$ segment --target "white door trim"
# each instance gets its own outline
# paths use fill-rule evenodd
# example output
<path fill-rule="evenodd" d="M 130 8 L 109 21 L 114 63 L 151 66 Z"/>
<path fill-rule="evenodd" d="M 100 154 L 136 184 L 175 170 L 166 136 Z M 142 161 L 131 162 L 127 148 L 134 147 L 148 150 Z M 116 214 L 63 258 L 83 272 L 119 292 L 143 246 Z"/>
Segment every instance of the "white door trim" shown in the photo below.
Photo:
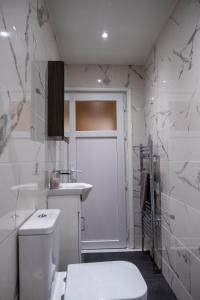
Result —
<path fill-rule="evenodd" d="M 94 92 L 92 93 L 98 92 L 107 93 L 111 92 L 113 93 L 117 92 L 124 93 L 126 96 L 126 101 L 127 101 L 125 117 L 126 137 L 126 144 L 125 153 L 126 163 L 125 161 L 126 167 L 126 179 L 127 189 L 126 193 L 127 205 L 127 224 L 129 235 L 128 240 L 127 247 L 132 248 L 134 248 L 134 216 L 133 193 L 133 168 L 132 147 L 133 143 L 132 142 L 132 130 L 133 132 L 132 123 L 132 112 L 131 95 L 131 91 L 130 89 L 122 88 L 71 88 L 65 87 L 65 93 L 71 93 L 75 92 L 86 93 Z"/>

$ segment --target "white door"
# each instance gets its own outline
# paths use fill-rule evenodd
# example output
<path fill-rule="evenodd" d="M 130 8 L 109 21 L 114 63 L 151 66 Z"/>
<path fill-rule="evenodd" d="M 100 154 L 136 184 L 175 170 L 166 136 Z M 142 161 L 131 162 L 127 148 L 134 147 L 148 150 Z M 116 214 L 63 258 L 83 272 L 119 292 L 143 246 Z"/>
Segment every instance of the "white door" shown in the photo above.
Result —
<path fill-rule="evenodd" d="M 69 160 L 71 169 L 80 170 L 82 173 L 74 173 L 73 181 L 90 183 L 94 186 L 88 198 L 82 204 L 82 249 L 117 248 L 121 248 L 126 247 L 127 237 L 126 207 L 125 190 L 125 164 L 124 141 L 124 97 L 123 93 L 72 93 L 68 94 L 70 111 L 70 129 Z"/>

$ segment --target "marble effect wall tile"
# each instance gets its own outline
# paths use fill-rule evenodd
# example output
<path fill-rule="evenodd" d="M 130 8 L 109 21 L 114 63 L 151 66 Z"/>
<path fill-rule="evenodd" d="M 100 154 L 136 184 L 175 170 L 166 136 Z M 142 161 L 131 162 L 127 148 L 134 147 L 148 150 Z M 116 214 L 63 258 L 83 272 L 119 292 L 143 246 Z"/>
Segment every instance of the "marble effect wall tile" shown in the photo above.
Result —
<path fill-rule="evenodd" d="M 200 259 L 200 251 L 199 253 L 200 245 L 200 234 L 199 223 L 200 215 L 199 211 L 187 205 L 180 201 L 162 194 L 162 226 L 168 230 L 177 239 L 187 248 L 198 258 Z"/>
<path fill-rule="evenodd" d="M 172 289 L 175 293 L 178 299 L 185 300 L 193 300 L 191 295 L 188 293 L 184 286 L 175 274 L 174 272 L 164 260 L 162 262 L 162 270 L 163 274 L 165 277 L 168 283 Z"/>
<path fill-rule="evenodd" d="M 45 1 L 7 0 L 0 3 L 0 29 L 10 32 L 7 38 L 1 38 L 0 49 L 1 54 L 0 61 L 0 173 L 1 177 L 0 188 L 1 193 L 0 202 L 0 268 L 4 270 L 4 275 L 0 279 L 0 299 L 5 300 L 14 300 L 17 294 L 17 242 L 16 237 L 18 228 L 33 212 L 38 207 L 46 206 L 46 200 L 45 185 L 47 169 L 52 168 L 55 164 L 56 143 L 51 143 L 46 140 L 46 92 L 47 60 L 58 60 L 59 56 L 54 35 L 50 26 L 48 9 Z M 32 190 L 16 189 L 16 186 L 30 184 L 38 188 Z M 50 156 L 48 152 L 49 148 L 53 149 Z M 37 134 L 33 135 L 34 129 Z M 37 123 L 37 128 L 33 127 Z"/>
<path fill-rule="evenodd" d="M 198 281 L 198 271 L 200 264 L 200 260 L 187 248 L 180 242 L 175 238 L 173 234 L 163 227 L 162 242 L 162 247 L 163 255 L 162 253 L 163 261 L 163 265 L 165 265 L 163 272 L 171 286 L 172 288 L 176 281 L 183 286 L 181 291 L 176 291 L 178 295 L 183 293 L 185 289 L 189 298 L 197 300 L 199 297 L 200 289 Z M 165 274 L 166 265 L 168 270 L 168 274 Z"/>
<path fill-rule="evenodd" d="M 146 64 L 145 71 L 145 112 L 146 134 L 151 134 L 154 142 L 155 152 L 160 155 L 161 163 L 162 203 L 162 219 L 163 273 L 180 300 L 187 299 L 200 299 L 200 291 L 196 283 L 197 275 L 200 271 L 199 260 L 200 219 L 199 184 L 199 162 L 200 114 L 199 116 L 200 70 L 199 50 L 200 44 L 200 5 L 198 0 L 189 1 L 183 0 L 178 2 L 176 7 L 163 30 Z"/>
<path fill-rule="evenodd" d="M 17 263 L 17 250 L 16 252 L 17 244 L 17 234 L 15 231 L 4 241 L 5 242 L 0 244 L 0 269 L 3 270 L 3 273 L 0 280 L 0 289 L 1 291 L 0 296 L 0 300 L 8 300 L 12 299 L 14 300 L 16 298 L 17 290 L 17 274 L 18 270 Z"/>

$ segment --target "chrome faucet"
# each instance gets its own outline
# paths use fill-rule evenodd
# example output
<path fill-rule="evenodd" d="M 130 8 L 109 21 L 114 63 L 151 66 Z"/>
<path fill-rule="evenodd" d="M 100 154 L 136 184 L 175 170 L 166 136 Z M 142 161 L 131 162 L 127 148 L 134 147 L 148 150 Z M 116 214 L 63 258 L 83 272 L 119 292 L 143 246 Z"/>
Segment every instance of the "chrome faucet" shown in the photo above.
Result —
<path fill-rule="evenodd" d="M 83 171 L 73 169 L 67 170 L 59 170 L 53 169 L 51 172 L 50 177 L 50 181 L 49 179 L 50 185 L 49 183 L 50 188 L 58 188 L 58 187 L 60 183 L 60 179 L 61 175 L 66 175 L 70 176 L 70 181 L 72 182 L 76 182 L 76 178 L 73 176 L 75 172 L 76 173 L 80 173 Z"/>

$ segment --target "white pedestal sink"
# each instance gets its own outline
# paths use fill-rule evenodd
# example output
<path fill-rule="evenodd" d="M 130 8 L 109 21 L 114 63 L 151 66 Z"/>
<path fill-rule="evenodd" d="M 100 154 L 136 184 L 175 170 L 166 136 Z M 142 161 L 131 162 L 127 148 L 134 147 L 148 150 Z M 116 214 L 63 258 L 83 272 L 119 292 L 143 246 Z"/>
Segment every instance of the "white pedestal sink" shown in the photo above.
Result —
<path fill-rule="evenodd" d="M 60 256 L 59 271 L 65 271 L 68 264 L 77 263 L 81 263 L 81 220 L 84 218 L 81 218 L 81 201 L 87 200 L 86 199 L 92 189 L 92 185 L 85 183 L 62 183 L 56 188 L 52 189 L 48 189 L 47 193 L 48 197 L 48 208 L 52 209 L 52 208 L 61 210 L 60 221 Z"/>

